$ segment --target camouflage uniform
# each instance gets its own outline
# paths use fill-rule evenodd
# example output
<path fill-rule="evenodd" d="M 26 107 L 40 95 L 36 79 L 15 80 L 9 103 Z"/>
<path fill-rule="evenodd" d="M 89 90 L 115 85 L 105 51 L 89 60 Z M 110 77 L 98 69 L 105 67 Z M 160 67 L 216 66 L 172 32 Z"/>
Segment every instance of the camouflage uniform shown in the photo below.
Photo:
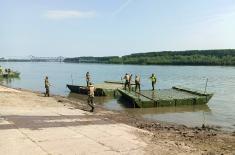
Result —
<path fill-rule="evenodd" d="M 124 88 L 126 90 L 127 85 L 129 89 L 130 76 L 131 75 L 127 74 L 124 76 L 125 81 Z"/>
<path fill-rule="evenodd" d="M 132 77 L 132 73 L 129 78 L 128 85 L 129 92 L 131 89 L 131 85 Z"/>
<path fill-rule="evenodd" d="M 3 72 L 3 69 L 0 65 L 0 74 L 4 73 Z"/>
<path fill-rule="evenodd" d="M 50 86 L 49 81 L 47 76 L 45 79 L 45 87 L 46 91 L 45 96 L 49 96 L 48 97 L 50 96 L 49 88 Z"/>
<path fill-rule="evenodd" d="M 157 79 L 155 75 L 153 73 L 152 76 L 150 78 L 152 82 L 152 90 L 155 90 L 155 85 L 157 81 Z"/>
<path fill-rule="evenodd" d="M 90 75 L 88 71 L 86 74 L 86 78 L 87 88 L 89 86 L 90 80 Z"/>
<path fill-rule="evenodd" d="M 95 92 L 95 87 L 91 84 L 89 84 L 88 89 L 88 104 L 92 109 L 89 111 L 93 112 L 95 107 L 93 106 L 95 106 L 94 102 Z"/>
<path fill-rule="evenodd" d="M 135 79 L 135 91 L 137 91 L 137 88 L 140 92 L 140 76 L 136 76 Z"/>

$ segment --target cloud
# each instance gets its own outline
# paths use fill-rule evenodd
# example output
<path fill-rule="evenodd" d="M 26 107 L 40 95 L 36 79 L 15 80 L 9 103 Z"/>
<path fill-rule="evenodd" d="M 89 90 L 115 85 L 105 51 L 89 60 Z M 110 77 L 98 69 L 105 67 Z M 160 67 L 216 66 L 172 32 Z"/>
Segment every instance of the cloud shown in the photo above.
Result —
<path fill-rule="evenodd" d="M 112 13 L 113 17 L 114 16 L 120 13 L 134 1 L 135 0 L 126 0 L 119 8 Z"/>
<path fill-rule="evenodd" d="M 77 18 L 78 19 L 93 18 L 96 16 L 96 13 L 92 11 L 86 11 L 88 12 L 83 11 L 69 10 L 50 10 L 45 13 L 45 17 L 46 17 L 50 19 L 60 20 L 67 19 Z"/>

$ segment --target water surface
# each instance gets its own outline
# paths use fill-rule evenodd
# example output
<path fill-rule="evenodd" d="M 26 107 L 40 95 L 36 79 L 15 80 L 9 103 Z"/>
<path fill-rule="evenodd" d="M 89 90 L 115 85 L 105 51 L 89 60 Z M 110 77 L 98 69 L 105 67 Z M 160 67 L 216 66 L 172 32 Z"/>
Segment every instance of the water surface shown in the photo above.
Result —
<path fill-rule="evenodd" d="M 161 89 L 170 88 L 176 85 L 182 85 L 191 88 L 203 90 L 205 89 L 206 78 L 209 79 L 207 91 L 214 92 L 214 96 L 207 105 L 171 107 L 165 107 L 142 109 L 133 109 L 131 105 L 125 104 L 120 100 L 109 98 L 96 98 L 96 102 L 109 109 L 116 110 L 123 110 L 138 116 L 141 117 L 152 120 L 158 120 L 183 124 L 191 126 L 199 126 L 204 122 L 209 125 L 220 126 L 225 130 L 229 130 L 231 131 L 235 130 L 235 67 L 203 66 L 152 66 L 130 65 L 85 64 L 62 63 L 46 62 L 48 63 L 30 62 L 0 62 L 0 65 L 4 67 L 8 67 L 21 72 L 20 79 L 5 80 L 1 82 L 9 86 L 19 88 L 24 88 L 37 91 L 44 91 L 44 78 L 47 74 L 52 85 L 51 92 L 54 94 L 69 96 L 72 98 L 81 98 L 75 94 L 69 94 L 69 90 L 66 88 L 66 84 L 81 84 L 85 85 L 85 74 L 88 70 L 92 76 L 92 81 L 95 83 L 101 83 L 105 80 L 120 80 L 122 76 L 126 73 L 138 74 L 141 75 L 142 85 L 141 84 L 142 89 L 150 89 L 151 85 L 149 77 L 152 73 L 157 73 L 158 81 L 157 87 Z"/>

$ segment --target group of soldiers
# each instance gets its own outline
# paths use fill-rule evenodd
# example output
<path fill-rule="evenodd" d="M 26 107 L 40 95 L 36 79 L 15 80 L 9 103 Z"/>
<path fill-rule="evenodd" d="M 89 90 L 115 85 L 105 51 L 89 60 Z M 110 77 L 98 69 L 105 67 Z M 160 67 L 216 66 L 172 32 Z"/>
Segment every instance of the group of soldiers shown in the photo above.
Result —
<path fill-rule="evenodd" d="M 124 89 L 127 90 L 127 86 L 129 91 L 131 90 L 132 80 L 132 76 L 134 75 L 126 73 L 123 79 L 125 80 L 124 85 Z M 141 89 L 140 90 L 141 85 L 141 81 L 139 80 L 141 80 L 139 75 L 136 75 L 135 78 L 135 85 L 134 83 L 135 87 L 135 91 L 138 91 L 136 90 L 140 91 Z M 152 85 L 152 90 L 155 90 L 155 85 L 157 81 L 156 75 L 153 73 L 150 77 L 150 78 Z"/>
<path fill-rule="evenodd" d="M 93 106 L 95 106 L 94 102 L 95 92 L 95 88 L 91 81 L 91 78 L 89 72 L 86 73 L 87 92 L 88 90 L 88 98 L 87 100 L 88 104 L 91 108 L 90 112 L 93 112 L 95 107 Z M 50 97 L 50 86 L 52 86 L 49 82 L 48 76 L 46 76 L 44 81 L 45 87 L 45 97 Z"/>
<path fill-rule="evenodd" d="M 91 108 L 90 112 L 93 112 L 95 108 L 94 98 L 95 96 L 95 90 L 96 90 L 92 82 L 91 81 L 91 76 L 89 72 L 87 72 L 85 78 L 86 78 L 87 90 L 88 94 L 88 98 L 87 100 L 88 104 Z M 132 74 L 130 74 L 126 73 L 123 79 L 125 80 L 124 87 L 124 88 L 126 91 L 128 86 L 128 90 L 131 91 Z M 135 91 L 139 91 L 141 90 L 140 85 L 141 87 L 141 80 L 139 75 L 136 75 L 135 78 Z M 45 96 L 47 97 L 51 96 L 50 95 L 49 87 L 52 85 L 49 83 L 48 76 L 46 76 L 45 79 L 45 90 L 46 88 Z M 152 90 L 154 90 L 155 89 L 155 85 L 157 81 L 156 75 L 154 74 L 153 73 L 150 77 L 150 79 L 152 83 Z"/>
<path fill-rule="evenodd" d="M 95 106 L 94 102 L 95 92 L 95 88 L 93 84 L 91 82 L 91 77 L 89 72 L 87 72 L 86 75 L 86 80 L 88 92 L 88 101 L 87 99 L 88 104 L 92 109 L 89 111 L 93 112 L 94 110 L 94 106 Z M 126 73 L 123 79 L 125 80 L 124 87 L 125 90 L 127 90 L 127 86 L 129 91 L 131 90 L 132 74 L 130 74 Z M 139 75 L 136 75 L 135 78 L 135 91 L 140 91 L 141 89 L 141 80 Z M 150 77 L 151 82 L 152 86 L 152 90 L 155 90 L 155 86 L 157 81 L 157 78 L 155 74 L 153 73 Z"/>

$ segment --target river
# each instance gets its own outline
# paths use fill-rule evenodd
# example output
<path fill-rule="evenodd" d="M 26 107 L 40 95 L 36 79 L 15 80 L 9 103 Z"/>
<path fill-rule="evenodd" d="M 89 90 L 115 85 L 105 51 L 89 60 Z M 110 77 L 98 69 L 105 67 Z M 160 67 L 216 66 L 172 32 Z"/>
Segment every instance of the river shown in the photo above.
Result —
<path fill-rule="evenodd" d="M 182 124 L 189 126 L 201 126 L 203 123 L 221 128 L 224 130 L 233 131 L 235 130 L 235 67 L 207 66 L 157 66 L 127 65 L 90 64 L 61 63 L 51 62 L 0 62 L 0 65 L 6 68 L 11 68 L 20 72 L 20 79 L 2 80 L 1 83 L 15 88 L 23 88 L 38 91 L 44 91 L 44 78 L 47 74 L 52 85 L 51 90 L 53 94 L 68 96 L 73 99 L 81 97 L 80 95 L 70 94 L 69 90 L 66 88 L 66 84 L 79 84 L 85 85 L 85 74 L 88 70 L 90 72 L 94 83 L 101 83 L 105 80 L 121 80 L 121 78 L 125 73 L 129 73 L 141 75 L 142 89 L 150 89 L 151 87 L 149 77 L 152 73 L 156 73 L 158 78 L 158 89 L 170 88 L 176 85 L 181 85 L 187 87 L 201 90 L 205 90 L 206 79 L 209 78 L 207 89 L 208 93 L 213 91 L 214 95 L 207 105 L 189 106 L 169 107 L 147 108 L 149 109 L 132 108 L 131 105 L 125 105 L 121 100 L 110 98 L 96 98 L 96 102 L 103 105 L 106 109 L 125 111 L 134 115 L 137 115 L 146 119 L 157 120 Z"/>

